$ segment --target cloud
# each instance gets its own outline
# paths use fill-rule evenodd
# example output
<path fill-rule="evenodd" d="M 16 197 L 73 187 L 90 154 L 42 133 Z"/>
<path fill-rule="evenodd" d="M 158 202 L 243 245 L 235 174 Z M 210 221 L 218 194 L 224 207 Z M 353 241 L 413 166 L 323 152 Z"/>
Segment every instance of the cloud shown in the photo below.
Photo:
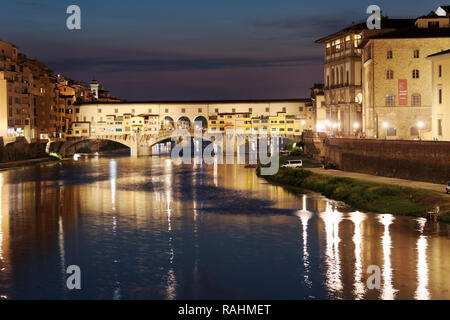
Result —
<path fill-rule="evenodd" d="M 364 18 L 356 13 L 346 12 L 341 14 L 340 13 L 315 16 L 303 16 L 287 17 L 271 19 L 254 19 L 247 22 L 251 25 L 258 28 L 264 28 L 278 30 L 292 31 L 299 35 L 311 35 L 309 34 L 319 35 L 336 31 L 342 29 L 362 20 Z"/>
<path fill-rule="evenodd" d="M 54 61 L 49 63 L 53 69 L 68 72 L 82 68 L 92 70 L 107 72 L 115 72 L 126 71 L 133 72 L 170 71 L 203 70 L 212 70 L 236 68 L 257 68 L 280 67 L 290 67 L 303 65 L 313 63 L 321 63 L 322 57 L 316 55 L 266 58 L 250 57 L 202 57 L 198 56 L 190 57 L 178 55 L 166 56 L 158 55 L 147 58 L 129 59 L 125 60 L 119 59 L 89 58 L 83 59 Z"/>

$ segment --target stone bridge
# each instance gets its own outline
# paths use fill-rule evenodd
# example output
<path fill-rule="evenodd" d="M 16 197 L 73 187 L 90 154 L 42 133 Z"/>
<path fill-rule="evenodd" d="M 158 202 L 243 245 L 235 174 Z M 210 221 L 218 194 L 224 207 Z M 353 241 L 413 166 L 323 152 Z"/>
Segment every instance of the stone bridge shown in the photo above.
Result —
<path fill-rule="evenodd" d="M 78 145 L 88 141 L 111 141 L 119 143 L 129 148 L 130 150 L 131 156 L 140 156 L 151 155 L 152 147 L 157 144 L 171 139 L 173 131 L 169 130 L 164 130 L 155 135 L 142 134 L 138 133 L 127 135 L 94 135 L 76 138 L 69 138 L 65 141 L 61 142 L 51 142 L 50 150 L 64 156 L 66 156 Z"/>
<path fill-rule="evenodd" d="M 76 138 L 69 138 L 65 141 L 55 141 L 50 143 L 49 151 L 57 153 L 63 156 L 67 156 L 75 152 L 75 149 L 77 145 L 90 141 L 111 141 L 119 143 L 129 148 L 131 156 L 146 156 L 152 154 L 152 147 L 157 144 L 161 143 L 165 141 L 171 140 L 175 130 L 162 130 L 157 134 L 144 134 L 139 132 L 128 135 L 94 135 Z M 177 143 L 182 140 L 184 140 L 183 136 L 187 135 L 194 138 L 197 133 L 192 129 L 184 129 L 180 130 L 175 133 L 179 136 Z M 246 137 L 250 135 L 235 133 L 235 143 L 234 147 L 236 152 L 237 146 L 247 143 Z M 210 141 L 214 141 L 214 139 L 204 136 L 205 130 L 203 130 L 200 137 L 204 140 Z M 222 142 L 217 141 L 218 145 L 226 152 L 226 144 L 224 140 Z M 300 137 L 282 135 L 280 138 L 287 138 L 296 140 Z"/>

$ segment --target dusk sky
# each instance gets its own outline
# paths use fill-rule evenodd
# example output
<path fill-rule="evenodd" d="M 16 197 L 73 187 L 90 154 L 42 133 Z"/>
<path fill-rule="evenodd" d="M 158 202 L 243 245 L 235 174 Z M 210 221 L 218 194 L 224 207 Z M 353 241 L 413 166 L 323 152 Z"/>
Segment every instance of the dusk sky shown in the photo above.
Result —
<path fill-rule="evenodd" d="M 51 67 L 53 71 L 77 80 L 88 82 L 95 77 L 115 96 L 129 100 L 175 100 L 301 98 L 308 96 L 310 87 L 315 83 L 323 81 L 323 48 L 315 40 L 349 25 L 367 19 L 366 8 L 373 3 L 382 7 L 383 14 L 393 18 L 415 17 L 429 13 L 440 5 L 448 4 L 441 1 L 369 1 L 353 0 L 347 1 L 325 0 L 310 1 L 294 0 L 226 0 L 221 1 L 191 0 L 110 0 L 106 1 L 20 0 L 3 1 L 0 13 L 0 39 L 13 43 L 29 57 L 39 59 Z M 66 28 L 66 9 L 71 3 L 81 6 L 82 30 L 71 31 Z"/>

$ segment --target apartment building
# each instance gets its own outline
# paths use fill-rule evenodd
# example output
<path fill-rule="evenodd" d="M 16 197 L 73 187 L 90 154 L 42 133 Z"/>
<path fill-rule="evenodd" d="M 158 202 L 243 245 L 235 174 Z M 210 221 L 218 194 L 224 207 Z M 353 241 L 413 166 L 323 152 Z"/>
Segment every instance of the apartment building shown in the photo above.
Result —
<path fill-rule="evenodd" d="M 18 48 L 11 43 L 0 41 L 0 136 L 3 136 L 6 141 L 13 139 L 18 136 L 24 136 L 29 142 L 36 137 L 36 110 L 35 101 L 33 93 L 34 81 L 33 75 L 30 69 L 26 66 L 19 64 L 19 57 Z"/>
<path fill-rule="evenodd" d="M 432 136 L 433 140 L 446 141 L 450 141 L 450 49 L 427 56 L 431 63 L 432 75 L 431 95 L 432 97 Z"/>
<path fill-rule="evenodd" d="M 321 122 L 320 127 L 321 131 L 326 129 L 336 131 L 343 135 L 352 136 L 355 132 L 355 127 L 361 126 L 362 122 L 362 104 L 363 100 L 362 87 L 363 80 L 361 76 L 363 64 L 362 59 L 362 50 L 359 46 L 363 40 L 370 36 L 408 27 L 414 26 L 414 19 L 394 19 L 382 18 L 382 30 L 368 30 L 365 22 L 352 25 L 337 32 L 317 40 L 316 43 L 324 44 L 324 93 L 326 113 L 326 123 Z"/>

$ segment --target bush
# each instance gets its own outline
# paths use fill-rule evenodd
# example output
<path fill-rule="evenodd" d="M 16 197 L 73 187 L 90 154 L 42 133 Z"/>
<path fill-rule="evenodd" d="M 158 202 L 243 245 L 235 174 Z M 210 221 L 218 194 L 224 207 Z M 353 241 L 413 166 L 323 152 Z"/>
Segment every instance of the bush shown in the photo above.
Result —
<path fill-rule="evenodd" d="M 424 215 L 427 210 L 443 200 L 441 196 L 428 193 L 426 191 L 400 187 L 367 182 L 350 178 L 332 177 L 325 175 L 316 174 L 310 171 L 302 169 L 297 169 L 285 168 L 280 170 L 278 174 L 264 177 L 270 181 L 319 192 L 331 199 L 342 201 L 356 209 L 370 212 L 387 213 L 416 216 Z M 442 221 L 450 221 L 449 207 L 445 207 L 445 203 L 442 204 Z"/>

